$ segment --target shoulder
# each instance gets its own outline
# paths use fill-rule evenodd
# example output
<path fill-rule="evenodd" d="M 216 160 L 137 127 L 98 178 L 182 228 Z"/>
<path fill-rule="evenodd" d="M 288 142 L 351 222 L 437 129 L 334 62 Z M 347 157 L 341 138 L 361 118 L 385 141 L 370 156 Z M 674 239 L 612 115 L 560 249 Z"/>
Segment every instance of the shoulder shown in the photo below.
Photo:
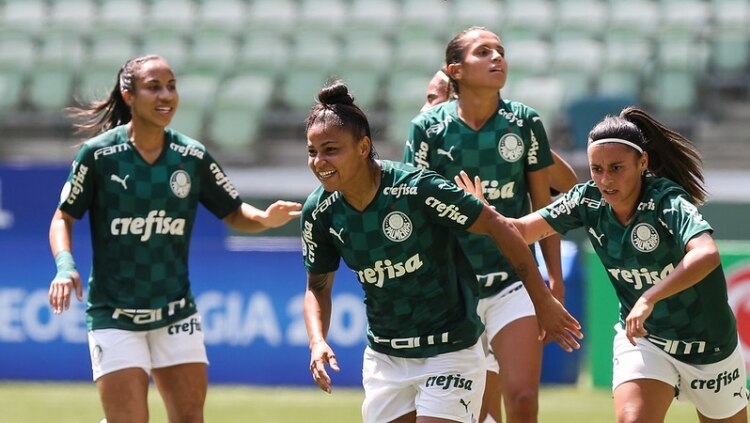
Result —
<path fill-rule="evenodd" d="M 207 150 L 204 144 L 171 128 L 166 128 L 165 132 L 167 143 L 167 147 L 169 150 L 174 151 L 187 157 L 188 156 L 195 157 L 202 160 L 207 154 Z"/>
<path fill-rule="evenodd" d="M 531 124 L 541 121 L 538 112 L 532 107 L 524 103 L 518 101 L 505 99 L 501 98 L 499 108 L 499 114 L 503 115 L 511 122 L 517 122 L 518 126 L 523 126 L 526 124 Z"/>
<path fill-rule="evenodd" d="M 451 100 L 439 104 L 419 114 L 411 121 L 412 125 L 417 126 L 429 132 L 431 128 L 438 126 L 444 126 L 457 119 L 456 112 L 456 104 L 455 100 Z"/>
<path fill-rule="evenodd" d="M 317 221 L 322 215 L 331 213 L 333 204 L 339 199 L 341 195 L 338 191 L 331 192 L 325 191 L 320 185 L 310 194 L 309 194 L 302 207 L 302 218 L 306 220 Z"/>
<path fill-rule="evenodd" d="M 691 203 L 691 198 L 687 192 L 681 186 L 667 178 L 659 177 L 646 177 L 644 182 L 648 200 L 658 204 L 663 204 L 679 197 Z"/>

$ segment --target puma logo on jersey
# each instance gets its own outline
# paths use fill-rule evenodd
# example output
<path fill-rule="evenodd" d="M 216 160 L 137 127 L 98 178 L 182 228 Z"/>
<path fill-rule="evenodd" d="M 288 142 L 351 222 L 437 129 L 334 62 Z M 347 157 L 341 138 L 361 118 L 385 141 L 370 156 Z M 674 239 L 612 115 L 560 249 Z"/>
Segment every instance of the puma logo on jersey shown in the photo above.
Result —
<path fill-rule="evenodd" d="M 124 177 L 126 178 L 121 178 L 117 175 L 112 173 L 111 177 L 111 181 L 112 181 L 116 182 L 122 185 L 124 190 L 127 190 L 127 179 L 129 178 L 129 174 Z"/>
<path fill-rule="evenodd" d="M 471 402 L 471 401 L 466 402 L 464 399 L 460 399 L 459 403 L 465 407 L 465 410 L 468 414 L 468 407 Z"/>
<path fill-rule="evenodd" d="M 337 232 L 331 227 L 329 227 L 329 233 L 336 237 L 342 244 L 344 244 L 344 240 L 342 238 L 341 234 L 342 234 L 344 229 L 343 227 Z"/>
<path fill-rule="evenodd" d="M 456 146 L 451 146 L 449 150 L 446 151 L 446 150 L 439 148 L 436 150 L 438 155 L 442 155 L 446 156 L 452 161 L 454 161 L 454 159 L 451 154 L 453 149 Z"/>
<path fill-rule="evenodd" d="M 588 231 L 598 242 L 601 248 L 603 245 L 602 239 L 604 238 L 604 234 L 602 232 L 602 234 L 597 236 L 596 232 L 595 232 L 594 228 L 589 228 L 589 231 Z"/>

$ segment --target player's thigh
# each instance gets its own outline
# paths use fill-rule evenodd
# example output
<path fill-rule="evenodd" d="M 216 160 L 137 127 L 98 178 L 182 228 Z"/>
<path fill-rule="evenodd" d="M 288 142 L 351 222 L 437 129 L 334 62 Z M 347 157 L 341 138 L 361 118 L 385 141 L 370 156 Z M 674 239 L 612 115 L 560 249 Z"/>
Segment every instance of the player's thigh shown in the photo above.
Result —
<path fill-rule="evenodd" d="M 204 405 L 207 393 L 207 365 L 203 363 L 187 363 L 161 368 L 153 369 L 153 377 L 166 407 L 171 420 L 173 418 L 178 421 L 202 422 Z"/>
<path fill-rule="evenodd" d="M 538 324 L 535 316 L 527 316 L 515 320 L 506 325 L 491 341 L 491 347 L 498 361 L 503 388 L 503 392 L 507 395 L 511 395 L 517 391 L 532 388 L 538 390 L 541 372 L 542 350 L 542 343 L 539 339 Z"/>
<path fill-rule="evenodd" d="M 635 379 L 619 384 L 614 391 L 614 403 L 616 415 L 618 422 L 626 422 L 637 421 L 641 423 L 660 423 L 664 421 L 667 412 L 675 396 L 675 387 L 657 379 Z"/>
<path fill-rule="evenodd" d="M 119 370 L 135 368 L 141 368 L 148 377 L 151 367 L 151 354 L 148 342 L 148 331 L 131 331 L 111 328 L 88 331 L 88 342 L 92 368 L 93 380 L 96 381 L 103 376 Z"/>
<path fill-rule="evenodd" d="M 153 377 L 165 403 L 170 416 L 180 416 L 180 420 L 191 421 L 200 421 L 207 392 L 207 357 L 201 323 L 200 315 L 196 313 L 180 321 L 149 333 L 149 344 L 151 351 Z"/>
<path fill-rule="evenodd" d="M 125 421 L 142 422 L 148 421 L 148 402 L 147 398 L 149 382 L 148 374 L 141 368 L 127 368 L 107 373 L 96 380 L 96 384 L 105 414 L 106 419 L 111 422 Z"/>

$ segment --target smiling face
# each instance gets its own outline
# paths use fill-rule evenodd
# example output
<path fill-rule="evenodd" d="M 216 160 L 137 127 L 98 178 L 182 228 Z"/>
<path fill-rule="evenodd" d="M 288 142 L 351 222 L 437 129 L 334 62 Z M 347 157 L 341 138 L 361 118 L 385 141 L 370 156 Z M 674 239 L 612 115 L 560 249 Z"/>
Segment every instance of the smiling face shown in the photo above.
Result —
<path fill-rule="evenodd" d="M 169 125 L 176 111 L 179 100 L 173 71 L 165 61 L 159 58 L 145 61 L 134 74 L 134 91 L 123 91 L 123 98 L 130 107 L 134 124 L 141 126 L 151 126 L 163 128 Z"/>
<path fill-rule="evenodd" d="M 505 50 L 498 36 L 490 31 L 478 29 L 466 32 L 462 37 L 463 51 L 462 62 L 448 65 L 448 69 L 452 77 L 459 82 L 459 87 L 486 88 L 498 91 L 506 84 L 508 66 L 505 60 Z"/>
<path fill-rule="evenodd" d="M 307 132 L 308 166 L 326 191 L 357 191 L 360 186 L 361 178 L 367 175 L 368 164 L 370 153 L 370 140 L 366 135 L 357 141 L 351 132 L 334 125 L 327 125 L 321 121 L 311 125 Z"/>
<path fill-rule="evenodd" d="M 640 153 L 630 146 L 617 143 L 594 143 L 589 146 L 587 151 L 591 176 L 601 193 L 604 200 L 611 205 L 616 212 L 625 216 L 629 215 L 638 202 L 642 184 L 642 174 L 647 169 L 648 157 L 647 153 Z"/>

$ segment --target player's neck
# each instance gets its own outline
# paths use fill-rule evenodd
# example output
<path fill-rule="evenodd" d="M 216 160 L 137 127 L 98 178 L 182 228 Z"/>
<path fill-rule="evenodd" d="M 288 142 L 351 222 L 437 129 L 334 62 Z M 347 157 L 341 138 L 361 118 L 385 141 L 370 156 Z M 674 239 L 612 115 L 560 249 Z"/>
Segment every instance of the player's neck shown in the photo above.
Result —
<path fill-rule="evenodd" d="M 164 143 L 164 132 L 163 128 L 145 128 L 141 126 L 131 124 L 128 125 L 128 136 L 131 144 L 148 163 L 154 163 L 161 153 Z"/>
<path fill-rule="evenodd" d="M 483 93 L 481 94 L 476 92 L 466 93 L 461 93 L 459 97 L 457 110 L 459 118 L 468 126 L 475 130 L 479 130 L 495 113 L 497 109 L 499 99 L 498 92 Z"/>
<path fill-rule="evenodd" d="M 364 169 L 362 174 L 353 185 L 353 189 L 343 189 L 342 193 L 348 204 L 355 209 L 361 212 L 371 203 L 377 194 L 381 181 L 381 168 L 378 161 L 371 161 L 369 165 Z"/>

